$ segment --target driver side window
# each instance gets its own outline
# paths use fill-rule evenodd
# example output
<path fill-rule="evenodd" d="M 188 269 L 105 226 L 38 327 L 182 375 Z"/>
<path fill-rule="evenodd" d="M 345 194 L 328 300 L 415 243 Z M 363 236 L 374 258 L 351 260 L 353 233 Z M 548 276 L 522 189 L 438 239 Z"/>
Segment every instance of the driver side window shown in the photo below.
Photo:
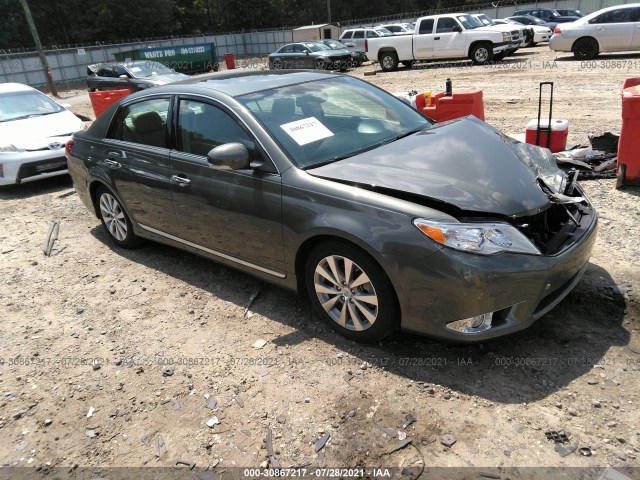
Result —
<path fill-rule="evenodd" d="M 181 100 L 178 115 L 178 149 L 183 152 L 201 156 L 206 156 L 211 149 L 227 143 L 242 143 L 249 151 L 251 161 L 262 159 L 251 136 L 224 110 L 209 104 L 193 100 Z"/>
<path fill-rule="evenodd" d="M 446 17 L 438 19 L 437 24 L 436 33 L 448 33 L 453 32 L 454 27 L 458 25 L 455 19 L 449 17 Z"/>

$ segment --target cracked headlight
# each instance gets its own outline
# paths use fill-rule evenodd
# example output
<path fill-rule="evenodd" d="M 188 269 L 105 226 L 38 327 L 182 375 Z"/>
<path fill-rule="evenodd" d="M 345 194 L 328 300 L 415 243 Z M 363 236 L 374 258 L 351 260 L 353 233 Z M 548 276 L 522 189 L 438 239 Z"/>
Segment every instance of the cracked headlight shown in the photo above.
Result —
<path fill-rule="evenodd" d="M 10 144 L 5 144 L 7 145 L 0 145 L 0 152 L 17 152 L 18 150 L 14 145 Z"/>
<path fill-rule="evenodd" d="M 540 251 L 516 228 L 506 223 L 473 223 L 439 222 L 418 218 L 412 222 L 420 231 L 433 240 L 448 247 L 465 252 L 488 255 L 504 252 L 522 253 L 540 255 Z"/>

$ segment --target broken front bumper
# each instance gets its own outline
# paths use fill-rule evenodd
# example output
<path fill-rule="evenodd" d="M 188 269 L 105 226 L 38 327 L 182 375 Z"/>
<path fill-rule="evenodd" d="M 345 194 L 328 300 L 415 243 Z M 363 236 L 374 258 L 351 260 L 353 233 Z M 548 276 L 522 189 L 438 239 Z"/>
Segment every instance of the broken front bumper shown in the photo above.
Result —
<path fill-rule="evenodd" d="M 597 217 L 594 209 L 589 205 L 587 214 L 583 215 L 572 237 L 572 243 L 558 253 L 550 255 L 533 255 L 509 253 L 494 255 L 477 255 L 444 248 L 427 258 L 411 265 L 398 265 L 398 271 L 390 273 L 398 294 L 402 313 L 402 329 L 409 331 L 455 341 L 470 342 L 482 341 L 524 329 L 555 307 L 578 283 L 588 264 L 596 237 L 597 227 Z M 492 314 L 491 326 L 474 329 L 456 328 L 457 324 L 487 315 Z"/>

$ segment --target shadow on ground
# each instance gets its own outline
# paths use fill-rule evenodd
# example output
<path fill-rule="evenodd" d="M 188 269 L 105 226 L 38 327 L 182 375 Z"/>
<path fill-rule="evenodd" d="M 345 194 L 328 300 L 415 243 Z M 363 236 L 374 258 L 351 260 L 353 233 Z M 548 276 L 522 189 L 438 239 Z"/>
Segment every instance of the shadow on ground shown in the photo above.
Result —
<path fill-rule="evenodd" d="M 341 357 L 318 358 L 304 349 L 304 360 L 321 362 L 333 367 L 340 365 L 357 370 L 362 362 L 384 367 L 389 372 L 417 382 L 440 385 L 451 390 L 503 403 L 531 402 L 550 395 L 591 371 L 594 365 L 608 363 L 606 355 L 610 347 L 629 344 L 629 333 L 622 326 L 627 306 L 623 296 L 614 294 L 609 286 L 615 284 L 608 272 L 594 264 L 590 264 L 581 283 L 558 307 L 525 331 L 481 344 L 454 345 L 401 332 L 376 345 L 363 345 L 344 339 L 315 317 L 304 300 L 294 293 L 272 286 L 264 287 L 250 310 L 255 313 L 293 328 L 294 332 L 275 338 L 272 342 L 279 346 L 289 345 L 293 356 L 297 353 L 296 346 L 317 338 L 348 354 Z M 245 308 L 250 298 L 263 285 L 260 280 L 217 263 L 174 248 L 150 242 L 134 250 L 125 250 L 113 245 L 102 228 L 97 226 L 91 230 L 94 237 L 109 246 L 116 254 L 206 291 L 218 298 Z"/>

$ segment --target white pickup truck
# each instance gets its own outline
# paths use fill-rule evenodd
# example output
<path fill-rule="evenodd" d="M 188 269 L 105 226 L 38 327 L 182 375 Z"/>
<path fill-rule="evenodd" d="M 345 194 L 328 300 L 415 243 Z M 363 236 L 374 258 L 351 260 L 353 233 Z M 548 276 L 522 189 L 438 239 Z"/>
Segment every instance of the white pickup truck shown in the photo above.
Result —
<path fill-rule="evenodd" d="M 500 31 L 490 26 L 485 26 L 476 18 L 467 14 L 460 13 L 419 17 L 413 35 L 393 36 L 366 39 L 365 46 L 369 60 L 378 59 L 383 71 L 394 71 L 400 62 L 408 67 L 415 61 L 469 58 L 475 64 L 484 64 L 493 60 L 500 60 L 510 52 L 518 48 L 521 41 L 518 28 L 514 25 L 513 31 Z"/>

